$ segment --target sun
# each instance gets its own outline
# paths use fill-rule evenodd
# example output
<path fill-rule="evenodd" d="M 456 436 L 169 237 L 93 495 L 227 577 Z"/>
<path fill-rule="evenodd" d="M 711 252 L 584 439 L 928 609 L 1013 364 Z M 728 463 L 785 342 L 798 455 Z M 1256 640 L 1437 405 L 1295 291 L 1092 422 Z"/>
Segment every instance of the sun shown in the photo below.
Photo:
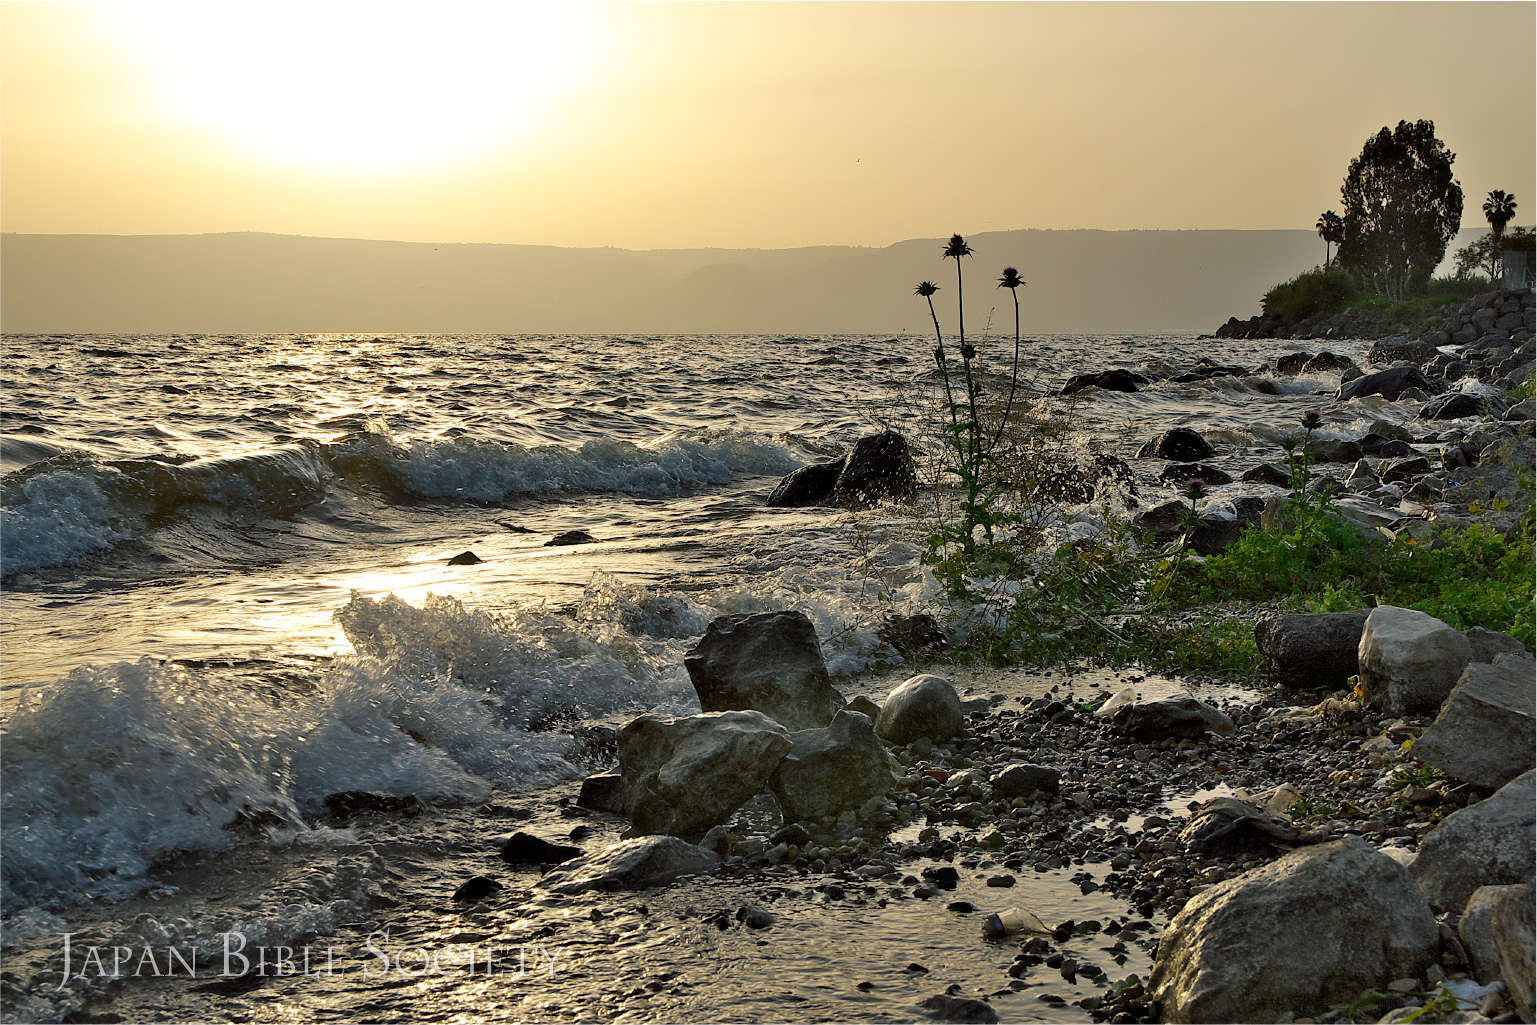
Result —
<path fill-rule="evenodd" d="M 234 3 L 129 3 L 109 7 L 114 35 L 145 68 L 153 103 L 164 118 L 218 139 L 261 161 L 350 174 L 395 174 L 446 165 L 518 143 L 556 114 L 559 101 L 586 82 L 602 60 L 603 38 L 592 7 L 583 4 L 534 2 L 438 4 Z"/>

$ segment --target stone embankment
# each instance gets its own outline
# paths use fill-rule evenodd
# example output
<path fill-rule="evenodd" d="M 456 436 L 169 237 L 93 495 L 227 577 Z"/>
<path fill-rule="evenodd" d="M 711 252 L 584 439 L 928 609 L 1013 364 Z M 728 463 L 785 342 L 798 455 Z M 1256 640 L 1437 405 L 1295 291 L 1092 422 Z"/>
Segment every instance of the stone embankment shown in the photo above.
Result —
<path fill-rule="evenodd" d="M 1361 339 L 1399 338 L 1426 342 L 1432 345 L 1464 345 L 1489 336 L 1510 340 L 1515 346 L 1537 334 L 1531 289 L 1514 289 L 1488 292 L 1465 304 L 1450 304 L 1440 307 L 1417 324 L 1406 324 L 1373 307 L 1318 315 L 1290 324 L 1272 316 L 1257 316 L 1243 322 L 1233 317 L 1213 334 L 1219 338 Z"/>

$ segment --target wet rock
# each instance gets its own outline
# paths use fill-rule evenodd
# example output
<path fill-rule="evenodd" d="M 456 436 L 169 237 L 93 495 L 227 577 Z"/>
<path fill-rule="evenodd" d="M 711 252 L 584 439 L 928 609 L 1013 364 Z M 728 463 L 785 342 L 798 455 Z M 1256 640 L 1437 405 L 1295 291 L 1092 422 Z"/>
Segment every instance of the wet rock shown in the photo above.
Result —
<path fill-rule="evenodd" d="M 1033 794 L 1056 795 L 1059 791 L 1060 771 L 1049 767 L 1026 763 L 1017 763 L 1007 767 L 993 776 L 990 782 L 994 796 L 1005 798 L 1027 797 Z"/>
<path fill-rule="evenodd" d="M 1192 462 L 1213 457 L 1217 452 L 1200 434 L 1190 428 L 1180 427 L 1171 430 L 1144 444 L 1137 452 L 1137 458 L 1157 457 L 1179 462 Z"/>
<path fill-rule="evenodd" d="M 1412 456 L 1416 452 L 1407 440 L 1389 437 L 1373 432 L 1364 436 L 1359 442 L 1360 448 L 1365 455 L 1377 458 L 1395 458 Z"/>
<path fill-rule="evenodd" d="M 1525 894 L 1528 888 L 1521 884 L 1480 886 L 1469 899 L 1458 921 L 1458 936 L 1471 962 L 1472 974 L 1480 984 L 1486 984 L 1501 976 L 1501 966 L 1494 944 L 1492 923 L 1495 909 L 1507 896 Z"/>
<path fill-rule="evenodd" d="M 1419 419 L 1442 420 L 1484 416 L 1500 419 L 1507 411 L 1507 404 L 1497 390 L 1469 381 L 1473 386 L 1432 398 L 1425 403 L 1418 413 Z"/>
<path fill-rule="evenodd" d="M 937 620 L 930 614 L 918 614 L 907 616 L 895 615 L 886 617 L 876 635 L 897 650 L 902 656 L 910 662 L 919 657 L 945 647 L 947 643 L 946 635 Z"/>
<path fill-rule="evenodd" d="M 603 850 L 566 863 L 542 877 L 535 886 L 568 895 L 590 891 L 635 890 L 666 885 L 684 875 L 708 874 L 718 870 L 720 860 L 715 854 L 673 836 L 650 836 L 621 841 Z"/>
<path fill-rule="evenodd" d="M 1470 663 L 1446 700 L 1436 720 L 1412 746 L 1410 755 L 1454 777 L 1484 788 L 1497 789 L 1537 765 L 1537 725 L 1534 721 L 1534 680 L 1537 676 L 1537 665 L 1522 651 L 1520 656 L 1500 655 L 1498 664 Z"/>
<path fill-rule="evenodd" d="M 562 863 L 585 853 L 581 848 L 554 843 L 527 832 L 519 831 L 511 836 L 499 851 L 499 857 L 505 862 L 516 865 L 537 864 L 545 865 Z"/>
<path fill-rule="evenodd" d="M 465 551 L 455 556 L 448 560 L 447 565 L 454 566 L 475 565 L 480 564 L 484 561 L 477 556 L 471 551 Z"/>
<path fill-rule="evenodd" d="M 919 1006 L 923 1008 L 925 1016 L 937 1021 L 961 1023 L 995 1023 L 999 1021 L 997 1013 L 991 1005 L 981 1000 L 955 997 L 944 994 L 937 994 L 924 1000 Z"/>
<path fill-rule="evenodd" d="M 843 701 L 831 685 L 813 624 L 802 612 L 782 611 L 769 613 L 722 616 L 711 621 L 702 639 L 684 655 L 685 666 L 705 712 L 749 709 L 761 712 L 791 731 L 826 727 Z"/>
<path fill-rule="evenodd" d="M 1149 383 L 1147 377 L 1122 369 L 1114 369 L 1101 372 L 1076 375 L 1071 377 L 1057 394 L 1064 395 L 1071 395 L 1087 387 L 1093 387 L 1126 393 L 1134 393 L 1139 390 L 1138 386 Z"/>
<path fill-rule="evenodd" d="M 944 743 L 965 728 L 965 718 L 959 697 L 952 682 L 937 676 L 925 674 L 910 678 L 889 693 L 874 726 L 876 734 L 886 741 L 898 745 L 906 745 L 925 737 L 937 743 Z"/>
<path fill-rule="evenodd" d="M 344 791 L 327 795 L 323 802 L 328 817 L 334 820 L 347 820 L 358 816 L 380 814 L 411 816 L 419 815 L 427 810 L 427 805 L 419 798 L 414 795 L 399 796 L 375 791 Z"/>
<path fill-rule="evenodd" d="M 560 546 L 570 546 L 594 543 L 598 540 L 586 531 L 577 529 L 565 532 L 556 536 L 544 544 L 545 547 Z"/>
<path fill-rule="evenodd" d="M 1413 478 L 1430 472 L 1430 464 L 1424 456 L 1415 455 L 1387 461 L 1377 467 L 1377 476 L 1383 483 L 1394 483 L 1407 482 Z"/>
<path fill-rule="evenodd" d="M 1447 817 L 1424 838 L 1411 869 L 1426 897 L 1450 910 L 1461 909 L 1479 886 L 1528 883 L 1533 880 L 1537 849 L 1534 839 L 1534 804 L 1537 800 L 1532 771 L 1528 771 L 1488 798 Z"/>
<path fill-rule="evenodd" d="M 1305 374 L 1334 373 L 1361 375 L 1362 371 L 1350 358 L 1327 351 L 1322 351 L 1306 362 L 1300 371 Z"/>
<path fill-rule="evenodd" d="M 1158 475 L 1161 480 L 1174 482 L 1182 486 L 1191 479 L 1200 479 L 1206 486 L 1218 486 L 1231 483 L 1233 479 L 1231 475 L 1220 469 L 1206 464 L 1192 463 L 1180 463 L 1168 466 Z"/>
<path fill-rule="evenodd" d="M 888 432 L 859 439 L 850 453 L 833 489 L 832 500 L 837 505 L 854 509 L 864 509 L 885 500 L 910 501 L 917 495 L 917 479 L 912 457 L 907 442 L 900 434 Z"/>
<path fill-rule="evenodd" d="M 1138 738 L 1193 737 L 1198 738 L 1209 732 L 1225 735 L 1235 732 L 1236 728 L 1233 722 L 1225 713 L 1201 702 L 1190 695 L 1180 695 L 1166 700 L 1128 704 L 1117 709 L 1111 716 L 1111 724 L 1122 732 Z"/>
<path fill-rule="evenodd" d="M 1418 367 L 1398 367 L 1364 375 L 1342 384 L 1336 393 L 1336 399 L 1343 401 L 1370 395 L 1381 395 L 1390 401 L 1397 401 L 1406 389 L 1417 388 L 1430 392 L 1434 387 Z"/>
<path fill-rule="evenodd" d="M 1316 615 L 1278 615 L 1259 620 L 1254 627 L 1255 644 L 1267 660 L 1273 676 L 1283 686 L 1297 688 L 1339 688 L 1358 672 L 1358 653 L 1361 636 L 1370 608 Z"/>
<path fill-rule="evenodd" d="M 877 736 L 869 716 L 841 709 L 827 728 L 797 731 L 790 736 L 792 745 L 770 780 L 770 788 L 787 820 L 811 821 L 857 808 L 873 798 L 883 797 L 894 788 L 900 771 Z"/>
<path fill-rule="evenodd" d="M 576 802 L 578 806 L 598 811 L 614 814 L 623 814 L 624 787 L 622 774 L 616 772 L 589 775 L 583 782 Z"/>
<path fill-rule="evenodd" d="M 618 734 L 619 761 L 624 782 L 625 814 L 639 833 L 666 833 L 697 843 L 711 827 L 721 823 L 764 788 L 793 743 L 784 727 L 758 711 L 725 711 L 672 719 L 646 713 L 629 723 Z"/>
<path fill-rule="evenodd" d="M 746 928 L 760 930 L 769 928 L 777 923 L 777 917 L 769 911 L 757 905 L 746 905 L 738 910 L 736 917 Z"/>
<path fill-rule="evenodd" d="M 1449 625 L 1420 611 L 1381 605 L 1370 612 L 1361 635 L 1358 665 L 1366 700 L 1372 706 L 1398 716 L 1436 710 L 1447 697 L 1469 662 L 1472 650 L 1467 638 Z"/>
<path fill-rule="evenodd" d="M 1307 452 L 1310 457 L 1317 462 L 1332 463 L 1353 463 L 1359 460 L 1364 454 L 1358 442 L 1334 438 L 1316 437 L 1309 441 Z"/>
<path fill-rule="evenodd" d="M 1273 863 L 1219 883 L 1190 899 L 1162 936 L 1148 989 L 1163 1005 L 1164 1022 L 1271 1022 L 1322 1012 L 1332 1004 L 1350 1003 L 1364 990 L 1407 976 L 1421 977 L 1437 957 L 1439 941 L 1438 927 L 1412 878 L 1402 866 L 1356 837 L 1292 852 Z"/>
<path fill-rule="evenodd" d="M 1241 480 L 1248 482 L 1262 483 L 1280 487 L 1286 487 L 1290 485 L 1291 478 L 1290 471 L 1280 465 L 1266 462 L 1251 468 L 1241 475 Z"/>
<path fill-rule="evenodd" d="M 470 903 L 479 901 L 492 894 L 502 890 L 503 886 L 500 882 L 485 876 L 474 876 L 457 888 L 452 897 L 455 902 Z"/>
<path fill-rule="evenodd" d="M 809 465 L 795 470 L 785 476 L 774 489 L 765 503 L 767 507 L 782 508 L 794 508 L 809 507 L 831 504 L 833 492 L 839 476 L 844 469 L 845 458 L 830 462 Z"/>
<path fill-rule="evenodd" d="M 1507 895 L 1495 908 L 1491 924 L 1494 946 L 1505 983 L 1522 1021 L 1537 1021 L 1537 1013 L 1534 1009 L 1534 967 L 1537 963 L 1537 953 L 1534 949 L 1534 887 L 1528 884 L 1521 891 Z"/>

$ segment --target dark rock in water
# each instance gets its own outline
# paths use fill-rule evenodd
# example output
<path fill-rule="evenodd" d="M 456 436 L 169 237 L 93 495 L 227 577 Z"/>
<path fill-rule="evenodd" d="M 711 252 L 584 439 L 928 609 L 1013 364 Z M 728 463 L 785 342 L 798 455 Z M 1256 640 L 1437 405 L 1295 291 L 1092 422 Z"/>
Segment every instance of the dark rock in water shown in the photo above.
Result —
<path fill-rule="evenodd" d="M 835 486 L 845 466 L 845 458 L 834 461 L 809 465 L 793 471 L 785 476 L 775 488 L 765 503 L 768 508 L 801 508 L 830 504 Z"/>
<path fill-rule="evenodd" d="M 1221 377 L 1246 376 L 1249 372 L 1246 368 L 1234 366 L 1214 366 L 1198 367 L 1172 378 L 1175 383 L 1191 383 Z"/>
<path fill-rule="evenodd" d="M 499 882 L 486 876 L 476 876 L 463 883 L 454 893 L 452 899 L 457 902 L 475 902 L 503 889 L 503 885 Z"/>
<path fill-rule="evenodd" d="M 1120 707 L 1111 715 L 1111 723 L 1117 729 L 1134 737 L 1149 738 L 1183 737 L 1200 738 L 1208 731 L 1224 735 L 1232 734 L 1237 727 L 1225 713 L 1201 702 L 1189 694 L 1185 694 L 1158 701 L 1140 702 Z"/>
<path fill-rule="evenodd" d="M 1138 386 L 1149 383 L 1147 377 L 1122 369 L 1114 369 L 1097 373 L 1083 374 L 1072 376 L 1059 392 L 1062 396 L 1073 394 L 1087 387 L 1093 387 L 1126 393 L 1134 393 L 1138 391 Z"/>
<path fill-rule="evenodd" d="M 959 1023 L 995 1023 L 999 1021 L 999 1017 L 991 1005 L 982 1000 L 954 997 L 943 994 L 937 994 L 924 1000 L 920 1005 L 924 1010 L 925 1016 L 937 1021 Z"/>
<path fill-rule="evenodd" d="M 520 831 L 512 835 L 499 852 L 499 857 L 505 862 L 516 865 L 531 864 L 557 864 L 584 854 L 581 848 L 554 843 L 529 833 Z"/>
<path fill-rule="evenodd" d="M 909 616 L 892 615 L 885 618 L 876 635 L 895 649 L 910 662 L 921 655 L 945 647 L 947 643 L 946 635 L 932 614 L 916 614 Z"/>
<path fill-rule="evenodd" d="M 754 708 L 793 731 L 827 726 L 843 702 L 831 685 L 813 624 L 802 612 L 790 611 L 724 616 L 712 620 L 700 641 L 684 655 L 685 666 L 705 712 Z"/>
<path fill-rule="evenodd" d="M 1281 394 L 1280 388 L 1272 381 L 1266 378 L 1257 376 L 1246 376 L 1241 379 L 1243 383 L 1258 393 L 1267 395 L 1276 396 Z"/>
<path fill-rule="evenodd" d="M 598 542 L 596 538 L 586 531 L 577 529 L 565 532 L 553 538 L 545 543 L 544 547 L 578 545 Z"/>
<path fill-rule="evenodd" d="M 960 881 L 958 870 L 951 866 L 946 865 L 926 868 L 922 870 L 923 877 L 929 880 L 936 886 L 942 889 L 954 889 Z"/>
<path fill-rule="evenodd" d="M 1504 415 L 1508 407 L 1503 400 L 1494 396 L 1463 392 L 1453 392 L 1430 399 L 1421 408 L 1418 415 L 1420 419 L 1440 420 L 1489 415 L 1498 419 Z"/>
<path fill-rule="evenodd" d="M 413 816 L 421 814 L 427 810 L 427 805 L 415 795 L 398 796 L 374 791 L 345 791 L 328 795 L 323 801 L 328 817 L 343 821 L 360 815 L 389 814 Z"/>
<path fill-rule="evenodd" d="M 1431 472 L 1427 458 L 1418 454 L 1406 457 L 1394 459 L 1377 467 L 1377 477 L 1384 483 L 1393 483 L 1407 481 L 1413 477 Z"/>
<path fill-rule="evenodd" d="M 1361 636 L 1370 608 L 1345 612 L 1316 615 L 1280 615 L 1260 620 L 1255 624 L 1254 631 L 1257 647 L 1266 658 L 1276 680 L 1283 686 L 1298 688 L 1339 688 L 1358 672 L 1358 650 Z"/>
<path fill-rule="evenodd" d="M 885 500 L 909 501 L 916 497 L 918 488 L 916 472 L 907 442 L 900 434 L 889 432 L 859 439 L 848 456 L 835 485 L 832 497 L 835 504 L 852 509 L 867 508 Z"/>
<path fill-rule="evenodd" d="M 1354 463 L 1360 460 L 1363 454 L 1361 447 L 1357 442 L 1341 439 L 1321 437 L 1315 437 L 1308 443 L 1307 454 L 1316 462 Z"/>
<path fill-rule="evenodd" d="M 1428 392 L 1434 391 L 1434 387 L 1417 366 L 1391 368 L 1362 376 L 1341 384 L 1335 396 L 1340 402 L 1371 395 L 1380 395 L 1392 402 L 1398 400 L 1404 391 L 1410 388 L 1418 388 Z"/>
<path fill-rule="evenodd" d="M 1262 463 L 1244 472 L 1241 476 L 1241 480 L 1248 482 L 1257 482 L 1282 487 L 1290 486 L 1290 472 L 1285 468 L 1273 463 Z"/>
<path fill-rule="evenodd" d="M 578 806 L 597 811 L 615 814 L 623 814 L 624 791 L 622 775 L 617 772 L 589 775 L 583 782 L 580 793 L 576 802 Z"/>
<path fill-rule="evenodd" d="M 1284 354 L 1276 359 L 1275 372 L 1286 375 L 1295 375 L 1301 373 L 1304 366 L 1315 357 L 1313 353 L 1303 351 Z"/>
<path fill-rule="evenodd" d="M 1134 476 L 1129 465 L 1122 459 L 1106 454 L 1097 454 L 1086 464 L 1070 465 L 1054 471 L 1042 479 L 1033 492 L 1034 496 L 1052 501 L 1080 504 L 1094 500 L 1101 481 L 1111 480 L 1125 493 L 1134 494 L 1136 489 Z"/>
<path fill-rule="evenodd" d="M 1353 371 L 1357 374 L 1362 373 L 1354 362 L 1348 357 L 1325 351 L 1319 353 L 1305 364 L 1302 369 L 1302 373 L 1309 374 L 1338 372 L 1343 374 Z"/>
<path fill-rule="evenodd" d="M 738 909 L 736 917 L 746 928 L 758 930 L 770 928 L 777 923 L 777 917 L 772 913 L 758 905 L 745 905 Z"/>
<path fill-rule="evenodd" d="M 1202 436 L 1192 429 L 1183 427 L 1173 429 L 1144 444 L 1137 454 L 1138 459 L 1154 456 L 1174 461 L 1191 462 L 1212 457 L 1217 452 Z"/>
<path fill-rule="evenodd" d="M 167 394 L 180 395 L 189 394 L 188 390 L 171 384 L 165 384 L 159 387 L 161 391 Z"/>
<path fill-rule="evenodd" d="M 1415 451 L 1407 441 L 1385 437 L 1376 433 L 1368 433 L 1358 443 L 1363 454 L 1377 458 L 1392 458 L 1412 456 Z"/>
<path fill-rule="evenodd" d="M 584 856 L 549 872 L 536 883 L 536 887 L 570 895 L 591 891 L 635 890 L 667 885 L 683 875 L 711 874 L 719 869 L 720 861 L 715 854 L 674 836 L 645 836 L 619 842 L 597 853 Z"/>
<path fill-rule="evenodd" d="M 470 565 L 475 565 L 480 564 L 484 561 L 470 551 L 466 551 L 455 556 L 448 560 L 447 565 L 453 566 Z"/>
<path fill-rule="evenodd" d="M 1181 484 L 1193 479 L 1199 479 L 1206 485 L 1224 485 L 1232 482 L 1233 478 L 1222 470 L 1206 464 L 1176 463 L 1165 468 L 1159 475 L 1161 480 L 1172 481 Z"/>

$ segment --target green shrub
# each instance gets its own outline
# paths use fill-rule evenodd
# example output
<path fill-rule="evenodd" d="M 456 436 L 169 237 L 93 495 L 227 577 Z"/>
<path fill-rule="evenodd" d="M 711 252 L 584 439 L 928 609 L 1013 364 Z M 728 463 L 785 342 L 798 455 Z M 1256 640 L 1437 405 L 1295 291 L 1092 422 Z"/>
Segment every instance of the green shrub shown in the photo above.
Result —
<path fill-rule="evenodd" d="M 1337 269 L 1322 270 L 1315 268 L 1270 289 L 1262 299 L 1262 310 L 1266 315 L 1276 317 L 1285 323 L 1293 323 L 1318 314 L 1339 312 L 1345 309 L 1360 290 L 1348 274 Z"/>

